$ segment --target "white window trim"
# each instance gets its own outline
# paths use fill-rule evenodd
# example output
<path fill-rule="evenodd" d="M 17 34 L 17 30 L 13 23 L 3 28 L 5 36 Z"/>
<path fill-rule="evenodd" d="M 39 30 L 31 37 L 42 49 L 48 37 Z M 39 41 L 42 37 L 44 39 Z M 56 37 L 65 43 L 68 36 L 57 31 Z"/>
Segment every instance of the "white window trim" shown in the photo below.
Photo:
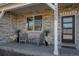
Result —
<path fill-rule="evenodd" d="M 27 28 L 26 27 L 28 33 L 29 32 L 42 32 L 43 30 L 43 16 L 42 19 L 42 29 L 40 31 L 36 31 L 34 28 L 34 23 L 35 25 L 34 21 L 34 17 L 36 16 L 40 16 L 38 15 L 34 15 L 32 16 L 27 16 L 26 19 L 26 23 L 27 21 L 27 17 L 33 17 L 33 29 L 34 30 L 30 31 L 27 29 L 28 28 L 28 25 Z M 42 15 L 41 14 L 41 16 L 42 16 Z"/>

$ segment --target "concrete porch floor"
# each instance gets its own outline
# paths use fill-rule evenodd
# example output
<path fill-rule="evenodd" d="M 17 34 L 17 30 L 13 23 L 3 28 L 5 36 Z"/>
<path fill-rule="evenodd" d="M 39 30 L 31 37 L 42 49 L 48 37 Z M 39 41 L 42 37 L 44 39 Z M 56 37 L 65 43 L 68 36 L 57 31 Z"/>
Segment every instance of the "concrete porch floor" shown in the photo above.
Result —
<path fill-rule="evenodd" d="M 53 56 L 53 46 L 46 46 L 48 47 L 44 46 L 41 46 L 29 44 L 22 43 L 18 43 L 10 42 L 12 43 L 7 43 L 2 45 L 1 43 L 0 48 L 0 49 L 8 51 L 10 51 L 23 54 L 27 56 L 27 55 L 31 56 L 29 55 L 34 56 Z M 59 51 L 59 56 L 79 56 L 79 50 L 74 49 L 70 48 L 60 48 Z M 3 53 L 4 53 L 4 52 L 3 51 Z"/>
<path fill-rule="evenodd" d="M 9 43 L 1 45 L 0 44 L 0 49 L 9 51 L 13 51 L 19 53 L 21 53 L 25 55 L 29 55 L 40 56 L 49 56 L 53 55 L 53 51 L 52 47 L 41 46 L 29 44 L 23 43 L 17 43 L 11 42 L 13 43 Z"/>

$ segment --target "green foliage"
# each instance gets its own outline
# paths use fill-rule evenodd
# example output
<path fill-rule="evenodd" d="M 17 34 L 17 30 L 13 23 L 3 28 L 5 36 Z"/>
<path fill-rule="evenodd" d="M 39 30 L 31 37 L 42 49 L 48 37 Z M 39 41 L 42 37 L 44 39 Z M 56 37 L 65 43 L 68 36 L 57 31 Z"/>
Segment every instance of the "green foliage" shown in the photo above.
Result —
<path fill-rule="evenodd" d="M 48 30 L 44 30 L 44 31 L 45 36 L 49 36 L 47 35 L 51 32 Z"/>
<path fill-rule="evenodd" d="M 21 30 L 19 29 L 17 29 L 16 32 L 17 33 L 21 32 Z"/>

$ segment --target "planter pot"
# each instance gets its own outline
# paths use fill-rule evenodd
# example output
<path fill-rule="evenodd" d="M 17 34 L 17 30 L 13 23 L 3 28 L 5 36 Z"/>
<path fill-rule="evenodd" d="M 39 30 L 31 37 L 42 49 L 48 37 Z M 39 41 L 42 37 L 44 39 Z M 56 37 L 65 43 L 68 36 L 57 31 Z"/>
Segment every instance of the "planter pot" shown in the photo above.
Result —
<path fill-rule="evenodd" d="M 45 36 L 45 39 L 48 43 L 48 38 L 49 37 Z"/>
<path fill-rule="evenodd" d="M 45 36 L 45 45 L 48 46 L 48 38 L 49 37 Z"/>
<path fill-rule="evenodd" d="M 19 33 L 17 33 L 17 41 L 19 44 Z"/>

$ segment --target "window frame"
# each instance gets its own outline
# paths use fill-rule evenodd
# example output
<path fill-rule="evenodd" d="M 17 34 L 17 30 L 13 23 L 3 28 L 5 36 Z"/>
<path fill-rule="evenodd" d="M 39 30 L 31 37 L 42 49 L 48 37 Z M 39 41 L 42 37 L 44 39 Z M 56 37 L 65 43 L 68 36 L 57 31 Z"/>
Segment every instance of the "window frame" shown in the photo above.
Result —
<path fill-rule="evenodd" d="M 43 30 L 43 16 L 41 15 L 34 15 L 32 16 L 27 16 L 26 19 L 26 24 L 27 22 L 27 18 L 29 17 L 33 17 L 33 29 L 34 30 L 30 31 L 28 29 L 28 25 L 27 27 L 27 28 L 26 28 L 28 32 L 42 32 Z M 35 16 L 42 16 L 42 26 L 40 31 L 35 30 L 35 27 L 34 29 L 35 25 L 35 21 L 34 20 L 35 20 Z"/>

